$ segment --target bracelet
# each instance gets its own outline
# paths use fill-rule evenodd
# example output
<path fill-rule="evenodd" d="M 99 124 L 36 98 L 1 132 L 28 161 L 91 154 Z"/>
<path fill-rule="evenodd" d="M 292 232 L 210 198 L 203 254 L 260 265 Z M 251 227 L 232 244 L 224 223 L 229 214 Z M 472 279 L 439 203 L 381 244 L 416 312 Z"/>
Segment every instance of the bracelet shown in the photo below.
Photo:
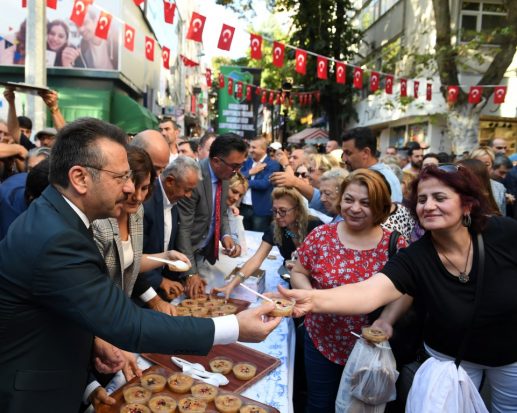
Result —
<path fill-rule="evenodd" d="M 239 271 L 235 273 L 235 277 L 236 277 L 240 278 L 240 282 L 244 282 L 247 278 L 241 271 Z"/>
<path fill-rule="evenodd" d="M 54 106 L 50 108 L 49 107 L 49 111 L 53 114 L 59 111 L 59 107 L 58 106 Z"/>

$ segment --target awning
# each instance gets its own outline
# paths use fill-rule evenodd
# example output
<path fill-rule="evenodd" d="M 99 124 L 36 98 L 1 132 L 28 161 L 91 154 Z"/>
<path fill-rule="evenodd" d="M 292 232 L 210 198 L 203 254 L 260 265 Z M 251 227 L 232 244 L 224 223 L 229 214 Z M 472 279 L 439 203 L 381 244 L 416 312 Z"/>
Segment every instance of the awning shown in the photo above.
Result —
<path fill-rule="evenodd" d="M 129 134 L 135 134 L 146 129 L 155 129 L 158 125 L 158 120 L 157 116 L 128 96 L 118 92 L 113 92 L 111 103 L 111 112 L 110 121 L 122 129 Z"/>
<path fill-rule="evenodd" d="M 111 94 L 112 90 L 105 90 L 78 88 L 56 87 L 59 97 L 59 105 L 62 113 L 66 121 L 69 122 L 82 117 L 91 117 L 107 121 L 110 121 Z"/>
<path fill-rule="evenodd" d="M 328 133 L 324 130 L 317 128 L 307 128 L 287 138 L 288 143 L 300 143 L 304 141 L 305 143 L 314 144 L 325 143 L 328 139 Z"/>

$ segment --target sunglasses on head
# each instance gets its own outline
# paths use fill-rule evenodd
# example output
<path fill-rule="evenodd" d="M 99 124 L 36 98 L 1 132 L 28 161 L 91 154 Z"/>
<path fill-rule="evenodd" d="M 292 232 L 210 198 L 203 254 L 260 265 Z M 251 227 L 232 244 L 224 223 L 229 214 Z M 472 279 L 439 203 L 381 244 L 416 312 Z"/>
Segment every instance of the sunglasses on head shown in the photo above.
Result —
<path fill-rule="evenodd" d="M 293 174 L 297 177 L 306 178 L 308 174 L 308 172 L 304 172 L 306 171 L 302 172 L 296 172 Z"/>

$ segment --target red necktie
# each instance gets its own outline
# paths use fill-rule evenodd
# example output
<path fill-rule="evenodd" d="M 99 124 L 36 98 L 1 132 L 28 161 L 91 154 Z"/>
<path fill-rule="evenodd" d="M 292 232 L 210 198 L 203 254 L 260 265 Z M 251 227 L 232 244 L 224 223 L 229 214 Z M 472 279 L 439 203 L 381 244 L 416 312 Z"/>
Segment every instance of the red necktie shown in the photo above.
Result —
<path fill-rule="evenodd" d="M 220 228 L 221 214 L 221 205 L 222 185 L 222 181 L 218 179 L 216 192 L 215 197 L 215 216 L 214 239 L 214 257 L 216 261 L 218 259 L 219 251 Z"/>

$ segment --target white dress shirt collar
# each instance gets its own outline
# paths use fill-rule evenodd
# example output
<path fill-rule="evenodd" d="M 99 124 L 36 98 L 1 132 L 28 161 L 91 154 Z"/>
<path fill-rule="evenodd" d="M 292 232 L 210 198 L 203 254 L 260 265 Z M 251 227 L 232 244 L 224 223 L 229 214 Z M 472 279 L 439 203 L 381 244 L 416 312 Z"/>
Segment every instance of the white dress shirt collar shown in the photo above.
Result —
<path fill-rule="evenodd" d="M 80 218 L 88 230 L 90 226 L 90 222 L 86 215 L 71 201 L 65 196 L 61 194 L 63 198 Z"/>

